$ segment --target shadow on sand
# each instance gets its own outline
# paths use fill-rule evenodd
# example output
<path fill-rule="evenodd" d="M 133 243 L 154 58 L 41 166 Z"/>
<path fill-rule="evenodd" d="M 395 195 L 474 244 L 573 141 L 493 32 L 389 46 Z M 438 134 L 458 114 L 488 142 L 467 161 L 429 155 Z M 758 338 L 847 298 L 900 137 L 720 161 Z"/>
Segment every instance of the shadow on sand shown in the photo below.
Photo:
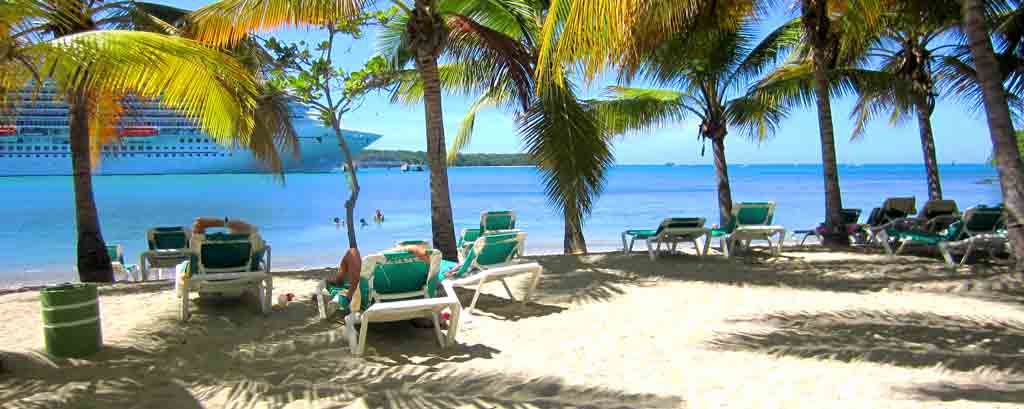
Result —
<path fill-rule="evenodd" d="M 933 367 L 939 365 L 956 371 L 973 371 L 981 369 L 997 369 L 1015 373 L 1024 373 L 1024 323 L 960 316 L 947 316 L 929 313 L 892 313 L 881 311 L 848 310 L 839 312 L 810 314 L 792 313 L 766 314 L 733 322 L 763 326 L 763 328 L 720 334 L 708 342 L 714 349 L 754 351 L 777 355 L 838 360 L 846 362 L 873 362 L 908 367 Z M 903 391 L 922 398 L 949 400 L 963 399 L 989 401 L 1024 402 L 1024 383 L 1000 382 L 994 385 L 931 384 L 907 387 Z"/>
<path fill-rule="evenodd" d="M 909 286 L 960 285 L 966 281 L 996 279 L 1013 274 L 1006 266 L 986 265 L 973 266 L 970 270 L 948 270 L 942 263 L 915 258 L 872 258 L 854 261 L 849 259 L 811 261 L 789 254 L 774 257 L 765 251 L 755 249 L 749 260 L 729 259 L 713 256 L 700 259 L 691 255 L 668 255 L 651 262 L 645 254 L 624 255 L 618 252 L 568 258 L 542 256 L 535 259 L 546 268 L 537 289 L 538 302 L 569 303 L 607 302 L 624 293 L 624 286 L 645 285 L 655 280 L 695 281 L 720 284 L 786 287 L 844 292 L 878 291 L 884 289 L 901 289 Z M 983 293 L 965 295 L 987 298 L 1003 296 L 1007 299 L 1020 299 L 1024 294 L 1024 286 L 1006 286 Z"/>
<path fill-rule="evenodd" d="M 52 359 L 44 355 L 4 353 L 3 359 L 8 365 L 8 373 L 0 375 L 0 401 L 3 407 L 86 408 L 90 407 L 179 408 L 218 407 L 247 408 L 263 407 L 280 408 L 295 402 L 315 402 L 316 407 L 343 407 L 360 402 L 369 407 L 398 408 L 520 408 L 533 407 L 552 408 L 575 407 L 613 408 L 639 407 L 665 408 L 681 406 L 679 398 L 630 394 L 618 390 L 570 385 L 559 379 L 546 377 L 530 378 L 504 373 L 471 373 L 457 370 L 451 363 L 490 358 L 501 352 L 485 345 L 458 344 L 440 350 L 430 329 L 419 329 L 406 322 L 374 325 L 370 331 L 366 358 L 352 357 L 336 321 L 320 321 L 312 312 L 314 308 L 308 300 L 294 302 L 265 318 L 249 306 L 226 303 L 200 303 L 189 323 L 179 323 L 168 311 L 135 330 L 130 343 L 106 346 L 100 353 L 83 360 Z"/>

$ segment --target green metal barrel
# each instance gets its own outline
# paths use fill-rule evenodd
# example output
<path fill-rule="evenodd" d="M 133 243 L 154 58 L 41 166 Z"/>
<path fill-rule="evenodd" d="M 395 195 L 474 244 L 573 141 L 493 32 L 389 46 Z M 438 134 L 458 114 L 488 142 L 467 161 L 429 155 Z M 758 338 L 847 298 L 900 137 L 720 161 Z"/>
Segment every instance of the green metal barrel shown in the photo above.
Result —
<path fill-rule="evenodd" d="M 41 290 L 40 296 L 43 319 L 46 350 L 50 355 L 61 357 L 84 357 L 99 351 L 102 346 L 102 338 L 97 287 L 92 284 L 63 284 Z"/>

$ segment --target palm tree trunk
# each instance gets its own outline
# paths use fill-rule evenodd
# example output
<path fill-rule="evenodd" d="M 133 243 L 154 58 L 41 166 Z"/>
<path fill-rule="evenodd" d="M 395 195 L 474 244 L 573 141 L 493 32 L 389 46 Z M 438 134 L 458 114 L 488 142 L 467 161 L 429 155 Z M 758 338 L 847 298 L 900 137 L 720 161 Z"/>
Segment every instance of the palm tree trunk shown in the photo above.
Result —
<path fill-rule="evenodd" d="M 838 173 L 828 81 L 826 73 L 826 43 L 829 33 L 829 24 L 826 1 L 822 0 L 803 0 L 803 24 L 812 42 L 814 70 L 814 78 L 823 165 L 827 232 L 823 236 L 823 244 L 835 246 L 849 246 L 849 238 L 843 225 L 841 214 L 842 204 Z"/>
<path fill-rule="evenodd" d="M 728 225 L 732 215 L 732 204 L 731 191 L 727 167 L 724 142 L 724 135 L 711 136 L 716 175 L 718 199 L 720 218 L 719 225 L 723 227 Z"/>
<path fill-rule="evenodd" d="M 565 213 L 564 236 L 564 254 L 587 254 L 587 247 L 582 228 L 582 219 Z"/>
<path fill-rule="evenodd" d="M 942 192 L 939 171 L 939 166 L 936 158 L 935 145 L 932 128 L 930 120 L 932 109 L 927 106 L 923 106 L 918 103 L 917 114 L 921 141 L 928 186 L 929 200 L 938 200 L 942 199 Z"/>
<path fill-rule="evenodd" d="M 1017 261 L 1017 270 L 1024 270 L 1024 232 L 1020 223 L 1024 214 L 1024 168 L 1017 145 L 1002 79 L 984 20 L 984 12 L 981 0 L 964 0 L 963 7 L 964 30 L 967 34 L 971 51 L 976 67 L 978 79 L 982 87 L 990 134 L 995 153 L 996 164 L 999 172 L 1004 204 L 1009 214 L 1007 226 L 1013 254 Z"/>
<path fill-rule="evenodd" d="M 351 153 L 343 134 L 339 124 L 336 120 L 332 120 L 331 123 L 336 135 L 340 149 L 345 159 L 348 177 L 349 177 L 348 185 L 350 192 L 349 198 L 345 202 L 347 235 L 350 249 L 358 249 L 357 241 L 355 231 L 354 207 L 356 206 L 360 191 L 360 187 Z"/>
<path fill-rule="evenodd" d="M 88 99 L 80 93 L 69 97 L 70 111 L 69 135 L 71 150 L 74 190 L 76 209 L 77 249 L 77 265 L 80 282 L 113 282 L 114 278 L 110 259 L 101 231 L 92 185 L 92 181 L 88 121 Z"/>

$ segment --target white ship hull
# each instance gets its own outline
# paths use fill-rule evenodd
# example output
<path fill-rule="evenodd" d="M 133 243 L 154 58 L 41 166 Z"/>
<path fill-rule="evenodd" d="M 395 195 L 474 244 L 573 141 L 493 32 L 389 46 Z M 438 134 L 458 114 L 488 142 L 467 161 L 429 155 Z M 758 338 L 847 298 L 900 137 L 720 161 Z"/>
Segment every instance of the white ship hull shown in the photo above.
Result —
<path fill-rule="evenodd" d="M 220 146 L 196 128 L 193 122 L 161 107 L 156 102 L 136 103 L 138 112 L 148 113 L 131 118 L 130 125 L 146 131 L 144 135 L 122 136 L 118 142 L 103 147 L 100 161 L 93 174 L 100 175 L 251 173 L 264 173 L 270 171 L 269 167 L 244 148 Z M 0 176 L 52 176 L 71 175 L 72 170 L 68 135 L 66 106 L 58 101 L 26 100 L 12 122 L 18 126 L 8 128 L 6 134 L 0 134 Z M 299 138 L 298 157 L 286 151 L 280 153 L 285 172 L 331 172 L 341 167 L 344 159 L 333 130 L 306 116 L 304 107 L 296 104 L 292 108 L 292 121 Z M 352 155 L 357 155 L 366 147 L 378 139 L 380 135 L 347 130 L 343 132 Z"/>

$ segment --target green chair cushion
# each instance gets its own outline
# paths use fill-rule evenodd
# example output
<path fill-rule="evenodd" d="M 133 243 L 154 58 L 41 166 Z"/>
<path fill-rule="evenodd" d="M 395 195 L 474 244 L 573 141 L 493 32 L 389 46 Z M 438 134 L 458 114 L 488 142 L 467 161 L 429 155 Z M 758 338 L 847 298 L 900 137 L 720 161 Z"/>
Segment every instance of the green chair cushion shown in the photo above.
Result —
<path fill-rule="evenodd" d="M 382 294 L 409 292 L 420 290 L 424 286 L 430 266 L 428 262 L 421 260 L 409 251 L 384 253 L 387 262 L 377 265 L 373 275 L 374 279 L 374 290 Z"/>
<path fill-rule="evenodd" d="M 515 228 L 515 221 L 511 211 L 496 211 L 494 212 L 487 212 L 483 219 L 481 229 L 485 231 L 504 230 L 510 230 Z"/>
<path fill-rule="evenodd" d="M 645 239 L 656 236 L 659 232 L 656 230 L 627 230 L 625 234 L 631 235 L 639 239 Z"/>
<path fill-rule="evenodd" d="M 765 202 L 744 202 L 743 205 L 748 207 L 741 207 L 735 216 L 739 225 L 759 225 L 770 224 L 772 220 L 768 217 L 769 209 L 769 203 Z"/>
<path fill-rule="evenodd" d="M 151 250 L 170 249 L 183 249 L 189 247 L 188 239 L 184 228 L 180 227 L 158 227 L 153 229 L 153 239 L 148 243 Z"/>
<path fill-rule="evenodd" d="M 462 263 L 457 270 L 452 273 L 452 277 L 456 278 L 465 276 L 471 269 L 474 263 L 481 266 L 485 266 L 499 264 L 506 262 L 514 257 L 519 245 L 518 236 L 518 232 L 492 234 L 484 236 L 485 244 L 478 255 L 475 246 L 469 250 Z"/>
<path fill-rule="evenodd" d="M 203 265 L 207 268 L 219 269 L 244 267 L 251 268 L 251 263 L 255 261 L 251 256 L 253 243 L 249 240 L 250 236 L 247 234 L 237 234 L 216 233 L 205 236 L 205 241 L 201 247 L 202 251 L 200 255 Z"/>
<path fill-rule="evenodd" d="M 461 246 L 472 243 L 483 234 L 481 229 L 465 229 L 459 239 L 459 246 Z"/>
<path fill-rule="evenodd" d="M 115 244 L 110 246 L 106 246 L 107 253 L 112 262 L 118 262 L 124 265 L 125 263 L 123 258 L 123 254 L 121 255 L 118 254 L 117 247 Z"/>

